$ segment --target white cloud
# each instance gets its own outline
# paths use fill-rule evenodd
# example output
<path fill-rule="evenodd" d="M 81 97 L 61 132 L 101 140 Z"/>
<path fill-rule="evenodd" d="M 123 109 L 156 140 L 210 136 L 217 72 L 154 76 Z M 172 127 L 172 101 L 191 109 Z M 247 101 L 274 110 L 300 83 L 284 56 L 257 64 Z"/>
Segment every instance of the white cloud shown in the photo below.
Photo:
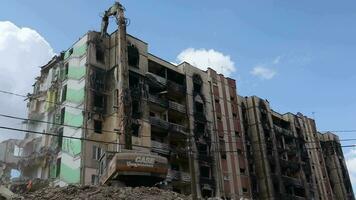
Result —
<path fill-rule="evenodd" d="M 208 66 L 209 67 L 215 70 L 219 73 L 221 73 L 227 76 L 228 76 L 232 75 L 230 74 L 236 71 L 236 69 L 234 63 L 231 59 L 229 55 L 225 55 L 222 53 L 213 49 L 198 49 L 190 48 L 183 50 L 177 57 L 178 64 L 185 61 L 203 70 L 207 70 Z"/>
<path fill-rule="evenodd" d="M 347 165 L 348 170 L 352 185 L 355 186 L 356 184 L 356 149 L 351 149 L 350 151 L 345 154 L 346 165 Z"/>
<path fill-rule="evenodd" d="M 19 27 L 8 21 L 0 21 L 0 89 L 13 92 L 24 94 L 31 92 L 35 77 L 39 75 L 40 71 L 40 66 L 46 64 L 51 59 L 54 54 L 53 50 L 49 44 L 39 33 L 32 29 L 24 27 Z M 4 113 L 12 115 L 22 116 L 26 116 L 26 103 L 19 97 L 0 94 L 0 113 Z M 18 121 L 11 121 L 0 118 L 0 125 L 17 125 L 22 124 Z M 11 132 L 4 133 L 1 129 L 0 140 L 4 139 L 4 135 L 9 136 Z"/>
<path fill-rule="evenodd" d="M 262 79 L 266 79 L 267 80 L 271 79 L 275 76 L 277 72 L 275 70 L 265 67 L 261 65 L 254 67 L 251 72 L 252 75 L 259 77 Z"/>

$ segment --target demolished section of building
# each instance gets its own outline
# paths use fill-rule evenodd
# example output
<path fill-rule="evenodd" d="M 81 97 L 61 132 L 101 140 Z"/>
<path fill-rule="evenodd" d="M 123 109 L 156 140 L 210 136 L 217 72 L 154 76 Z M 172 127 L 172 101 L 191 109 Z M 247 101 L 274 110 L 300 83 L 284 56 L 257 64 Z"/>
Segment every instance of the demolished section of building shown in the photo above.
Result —
<path fill-rule="evenodd" d="M 336 137 L 318 133 L 314 120 L 300 114 L 279 114 L 270 108 L 268 101 L 255 97 L 242 97 L 238 95 L 235 80 L 226 77 L 209 68 L 203 71 L 185 62 L 175 65 L 149 53 L 147 43 L 126 33 L 126 23 L 121 5 L 117 3 L 105 13 L 101 32 L 89 31 L 66 51 L 55 57 L 41 69 L 41 74 L 35 81 L 33 93 L 29 96 L 27 128 L 29 132 L 21 143 L 22 157 L 15 163 L 22 176 L 29 179 L 38 178 L 51 180 L 52 184 L 62 186 L 70 184 L 96 185 L 101 184 L 136 186 L 158 186 L 198 198 L 219 197 L 230 199 L 354 199 L 347 170 Z M 106 33 L 108 17 L 116 16 L 119 29 L 110 34 Z"/>

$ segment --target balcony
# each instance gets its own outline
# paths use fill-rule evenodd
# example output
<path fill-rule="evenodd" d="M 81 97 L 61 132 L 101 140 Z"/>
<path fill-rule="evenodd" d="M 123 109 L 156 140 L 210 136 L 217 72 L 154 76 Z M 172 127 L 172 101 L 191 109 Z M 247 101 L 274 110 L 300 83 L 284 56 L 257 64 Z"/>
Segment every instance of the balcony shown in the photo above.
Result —
<path fill-rule="evenodd" d="M 167 180 L 172 181 L 181 181 L 185 183 L 190 183 L 191 179 L 191 177 L 189 173 L 185 172 L 177 171 L 178 170 L 173 170 L 169 169 L 168 172 L 167 176 Z"/>
<path fill-rule="evenodd" d="M 182 113 L 186 113 L 186 107 L 183 105 L 173 101 L 169 101 L 168 104 L 170 109 L 172 109 L 178 111 Z"/>
<path fill-rule="evenodd" d="M 169 127 L 172 132 L 180 133 L 185 134 L 186 134 L 186 128 L 182 125 L 177 124 L 173 123 L 169 123 Z"/>
<path fill-rule="evenodd" d="M 283 183 L 284 181 L 285 185 L 289 185 L 300 186 L 300 187 L 304 185 L 302 183 L 299 179 L 291 177 L 283 175 L 282 174 Z"/>
<path fill-rule="evenodd" d="M 176 83 L 172 81 L 168 80 L 167 83 L 168 91 L 171 92 L 177 93 L 180 94 L 184 94 L 185 96 L 186 88 L 186 87 L 182 85 Z"/>
<path fill-rule="evenodd" d="M 293 132 L 287 129 L 280 127 L 276 125 L 274 125 L 274 130 L 278 133 L 280 133 L 287 136 L 292 136 L 293 138 Z"/>
<path fill-rule="evenodd" d="M 153 95 L 150 94 L 149 97 L 149 101 L 156 104 L 166 108 L 168 107 L 168 104 L 167 100 L 165 100 L 157 96 Z"/>
<path fill-rule="evenodd" d="M 162 119 L 155 117 L 150 117 L 150 121 L 151 125 L 167 130 L 170 128 L 170 123 Z"/>
<path fill-rule="evenodd" d="M 167 144 L 152 140 L 151 139 L 151 143 L 152 151 L 155 152 L 168 155 L 169 153 L 169 145 Z"/>
<path fill-rule="evenodd" d="M 148 79 L 158 83 L 162 85 L 166 85 L 167 83 L 167 82 L 166 78 L 160 76 L 150 72 L 146 72 L 146 76 Z"/>

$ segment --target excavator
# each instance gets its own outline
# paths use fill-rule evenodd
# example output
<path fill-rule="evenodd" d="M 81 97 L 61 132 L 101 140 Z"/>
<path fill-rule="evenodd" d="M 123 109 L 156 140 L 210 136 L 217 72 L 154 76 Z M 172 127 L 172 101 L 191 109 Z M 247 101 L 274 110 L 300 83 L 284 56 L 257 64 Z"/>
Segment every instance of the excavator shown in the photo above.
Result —
<path fill-rule="evenodd" d="M 107 30 L 110 17 L 114 17 L 118 26 L 117 36 L 119 41 L 117 55 L 118 64 L 117 77 L 117 87 L 119 96 L 118 100 L 117 117 L 120 136 L 120 141 L 125 141 L 125 148 L 115 151 L 107 151 L 101 156 L 99 171 L 100 176 L 99 180 L 100 184 L 113 184 L 131 186 L 152 186 L 165 180 L 168 172 L 168 163 L 167 158 L 155 154 L 132 150 L 132 140 L 131 125 L 132 121 L 131 116 L 132 110 L 130 89 L 129 86 L 129 68 L 127 54 L 127 43 L 126 32 L 127 20 L 124 15 L 125 8 L 118 2 L 116 2 L 109 9 L 105 11 L 102 20 L 100 37 L 103 38 L 108 37 Z"/>

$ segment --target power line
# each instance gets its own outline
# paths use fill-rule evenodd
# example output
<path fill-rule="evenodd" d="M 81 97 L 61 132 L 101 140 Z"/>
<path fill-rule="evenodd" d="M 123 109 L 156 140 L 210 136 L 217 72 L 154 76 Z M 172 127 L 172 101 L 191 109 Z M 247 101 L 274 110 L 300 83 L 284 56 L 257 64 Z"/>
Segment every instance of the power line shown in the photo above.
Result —
<path fill-rule="evenodd" d="M 39 123 L 43 123 L 61 126 L 71 127 L 72 128 L 86 130 L 90 130 L 95 131 L 95 129 L 93 128 L 87 128 L 79 126 L 75 126 L 58 123 L 46 121 L 30 119 L 26 118 L 18 117 L 15 116 L 2 114 L 0 112 L 0 117 L 10 118 L 13 119 L 27 121 L 31 121 Z M 241 141 L 237 142 L 236 140 L 231 142 L 227 141 L 224 140 L 224 142 L 216 141 L 209 141 L 209 143 L 229 144 L 240 143 L 244 143 Z M 113 130 L 101 130 L 102 132 L 106 132 L 113 133 L 122 134 L 121 132 Z M 355 141 L 356 139 L 356 138 L 350 138 L 346 139 L 341 139 L 338 141 Z M 193 136 L 186 136 L 186 138 L 175 138 L 175 141 L 179 140 L 186 141 L 188 137 L 195 137 Z M 306 141 L 308 142 L 303 142 L 306 143 L 320 143 L 317 141 Z M 241 136 L 235 136 L 231 135 L 226 137 L 234 137 L 240 139 L 241 139 Z M 149 137 L 151 138 L 153 136 L 146 136 L 142 135 L 138 137 Z M 256 142 L 251 142 L 250 140 L 250 143 L 254 143 Z M 216 129 L 213 131 L 217 131 Z"/>
<path fill-rule="evenodd" d="M 45 132 L 31 131 L 10 127 L 0 126 L 0 130 L 1 129 L 16 131 L 29 133 L 33 133 L 43 135 L 47 135 L 57 137 L 61 137 L 71 139 L 77 139 L 77 140 L 93 142 L 107 144 L 121 145 L 121 146 L 125 144 L 123 144 L 115 142 L 112 142 L 97 140 L 86 138 L 81 138 L 70 136 L 64 136 L 66 135 L 61 136 L 56 134 L 47 133 Z M 133 144 L 133 146 L 137 147 L 153 149 L 162 150 L 166 150 L 170 149 L 173 152 L 179 152 L 180 150 L 169 148 L 162 148 L 150 146 L 136 145 Z M 231 150 L 226 151 L 218 150 L 220 151 L 215 150 L 207 151 L 209 152 L 232 153 L 236 152 L 237 153 L 243 152 L 247 152 L 249 151 L 243 150 Z M 338 145 L 338 146 L 347 148 L 350 147 L 356 147 L 356 145 L 347 145 L 341 146 L 343 145 Z M 306 147 L 303 149 L 321 149 L 323 148 L 317 147 Z M 189 151 L 195 153 L 200 152 L 206 152 L 204 151 L 191 151 L 193 150 Z M 265 143 L 259 143 L 257 144 L 268 145 Z M 189 152 L 187 151 L 182 151 L 184 150 L 180 151 L 184 153 Z M 268 151 L 275 151 L 272 149 Z"/>

